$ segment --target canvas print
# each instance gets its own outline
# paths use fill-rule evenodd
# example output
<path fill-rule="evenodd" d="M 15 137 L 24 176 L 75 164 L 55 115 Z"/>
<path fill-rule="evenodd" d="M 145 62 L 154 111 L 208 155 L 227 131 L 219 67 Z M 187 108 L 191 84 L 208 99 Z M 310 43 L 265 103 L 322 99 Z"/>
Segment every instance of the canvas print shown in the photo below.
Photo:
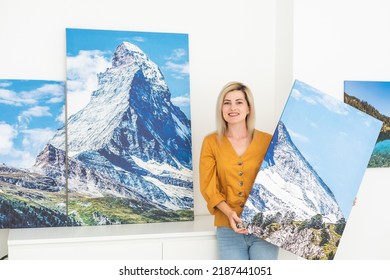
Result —
<path fill-rule="evenodd" d="M 193 220 L 192 144 L 191 139 L 188 34 L 121 31 L 78 29 L 66 29 L 67 97 L 68 207 L 69 218 L 81 225 L 99 225 L 183 221 Z M 52 140 L 56 148 L 64 149 L 62 138 L 66 131 L 60 129 Z"/>
<path fill-rule="evenodd" d="M 253 188 L 244 207 L 241 217 L 249 231 L 263 239 L 306 259 L 333 259 L 335 255 L 363 176 L 382 125 L 381 121 L 314 88 L 300 81 L 295 81 L 265 157 L 255 180 Z"/>
<path fill-rule="evenodd" d="M 67 225 L 66 209 L 65 150 L 59 150 L 54 154 L 50 141 L 58 129 L 63 128 L 65 119 L 64 111 L 65 99 L 64 82 L 43 80 L 4 80 L 0 81 L 0 228 L 21 228 L 63 226 Z M 65 135 L 58 137 L 57 141 L 63 145 L 65 141 Z"/>
<path fill-rule="evenodd" d="M 344 81 L 344 102 L 378 119 L 383 122 L 382 128 L 379 135 L 369 162 L 367 166 L 372 168 L 379 167 L 390 167 L 390 81 Z"/>

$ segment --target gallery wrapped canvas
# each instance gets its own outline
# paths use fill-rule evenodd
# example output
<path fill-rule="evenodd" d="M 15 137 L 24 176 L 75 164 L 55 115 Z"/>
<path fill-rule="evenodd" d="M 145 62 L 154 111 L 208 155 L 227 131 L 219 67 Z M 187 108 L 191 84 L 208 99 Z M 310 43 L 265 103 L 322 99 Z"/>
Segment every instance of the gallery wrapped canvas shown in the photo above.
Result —
<path fill-rule="evenodd" d="M 244 207 L 241 217 L 250 232 L 267 241 L 306 259 L 334 259 L 336 252 L 362 179 L 382 125 L 381 121 L 298 80 L 294 84 L 275 131 L 271 142 L 256 178 L 251 192 Z"/>
<path fill-rule="evenodd" d="M 390 81 L 350 81 L 344 81 L 344 102 L 378 119 L 382 121 L 383 124 L 368 165 L 369 168 L 383 168 L 390 167 Z"/>
<path fill-rule="evenodd" d="M 64 82 L 48 80 L 0 80 L 0 213 L 0 228 L 21 228 L 67 226 L 66 205 L 66 163 L 65 149 L 60 149 L 53 153 L 53 148 L 50 143 L 50 139 L 54 136 L 57 130 L 64 127 L 65 117 L 65 99 Z M 65 135 L 58 137 L 58 141 L 64 148 L 65 140 Z"/>
<path fill-rule="evenodd" d="M 188 34 L 78 29 L 67 29 L 67 104 L 68 116 L 66 125 L 68 161 L 68 217 L 82 225 L 100 225 L 180 221 L 193 220 L 192 144 L 189 99 Z M 51 141 L 56 148 L 62 148 L 61 138 L 65 131 L 61 129 Z"/>

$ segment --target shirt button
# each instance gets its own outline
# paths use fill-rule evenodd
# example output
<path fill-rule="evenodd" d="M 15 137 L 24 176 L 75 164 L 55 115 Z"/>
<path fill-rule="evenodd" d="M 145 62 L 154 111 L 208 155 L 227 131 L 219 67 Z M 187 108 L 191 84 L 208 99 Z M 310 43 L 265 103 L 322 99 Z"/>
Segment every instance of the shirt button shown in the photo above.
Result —
<path fill-rule="evenodd" d="M 240 166 L 244 163 L 242 161 L 238 161 L 238 165 Z"/>
<path fill-rule="evenodd" d="M 242 202 L 240 204 L 241 209 L 242 208 L 246 205 Z"/>
<path fill-rule="evenodd" d="M 239 184 L 241 186 L 243 186 L 243 181 L 240 181 Z"/>
<path fill-rule="evenodd" d="M 239 176 L 242 176 L 243 174 L 242 170 L 241 172 L 240 170 L 238 173 Z"/>
<path fill-rule="evenodd" d="M 238 193 L 239 197 L 242 197 L 244 195 L 242 194 L 244 193 L 240 192 Z"/>

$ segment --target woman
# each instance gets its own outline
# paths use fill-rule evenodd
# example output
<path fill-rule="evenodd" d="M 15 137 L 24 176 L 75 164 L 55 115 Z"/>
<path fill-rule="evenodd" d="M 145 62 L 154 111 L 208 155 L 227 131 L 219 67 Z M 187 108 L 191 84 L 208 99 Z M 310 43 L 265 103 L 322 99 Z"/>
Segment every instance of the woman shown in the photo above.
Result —
<path fill-rule="evenodd" d="M 217 228 L 218 251 L 221 259 L 277 259 L 278 247 L 267 242 L 251 234 L 244 228 L 238 226 L 241 222 L 240 216 L 272 137 L 270 134 L 254 129 L 255 111 L 252 93 L 248 87 L 238 82 L 231 82 L 224 86 L 219 95 L 217 103 L 217 131 L 205 137 L 202 146 L 200 158 L 200 190 L 207 203 L 208 210 L 215 216 L 214 224 Z"/>

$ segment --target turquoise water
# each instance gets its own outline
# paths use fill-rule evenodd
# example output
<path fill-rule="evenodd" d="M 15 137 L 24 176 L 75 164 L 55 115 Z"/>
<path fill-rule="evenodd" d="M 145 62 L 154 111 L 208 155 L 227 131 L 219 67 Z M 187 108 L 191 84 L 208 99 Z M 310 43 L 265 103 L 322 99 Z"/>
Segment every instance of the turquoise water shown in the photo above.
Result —
<path fill-rule="evenodd" d="M 374 154 L 378 153 L 385 154 L 390 154 L 390 139 L 389 139 L 377 143 L 374 148 L 373 152 Z"/>
<path fill-rule="evenodd" d="M 388 139 L 377 143 L 374 148 L 372 155 L 369 162 L 368 167 L 390 167 L 390 139 Z"/>

